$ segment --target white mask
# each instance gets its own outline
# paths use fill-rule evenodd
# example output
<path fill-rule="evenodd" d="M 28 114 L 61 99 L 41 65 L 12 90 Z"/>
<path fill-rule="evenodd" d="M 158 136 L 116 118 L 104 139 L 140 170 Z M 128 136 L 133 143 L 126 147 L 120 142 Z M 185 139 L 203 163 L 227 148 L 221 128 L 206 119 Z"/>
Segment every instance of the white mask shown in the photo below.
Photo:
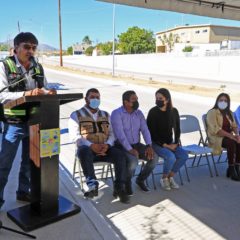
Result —
<path fill-rule="evenodd" d="M 224 101 L 218 101 L 218 105 L 217 103 L 219 109 L 222 110 L 226 109 L 228 105 L 228 103 Z"/>

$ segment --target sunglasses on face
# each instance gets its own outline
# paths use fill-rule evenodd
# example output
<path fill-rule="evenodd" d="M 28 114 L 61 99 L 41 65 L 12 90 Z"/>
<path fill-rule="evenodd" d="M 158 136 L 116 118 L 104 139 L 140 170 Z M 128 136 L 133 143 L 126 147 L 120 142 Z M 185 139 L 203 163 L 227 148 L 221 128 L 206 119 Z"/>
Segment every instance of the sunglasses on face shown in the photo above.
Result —
<path fill-rule="evenodd" d="M 34 45 L 25 43 L 22 45 L 25 50 L 29 50 L 32 49 L 32 51 L 36 51 L 37 47 L 37 45 Z"/>

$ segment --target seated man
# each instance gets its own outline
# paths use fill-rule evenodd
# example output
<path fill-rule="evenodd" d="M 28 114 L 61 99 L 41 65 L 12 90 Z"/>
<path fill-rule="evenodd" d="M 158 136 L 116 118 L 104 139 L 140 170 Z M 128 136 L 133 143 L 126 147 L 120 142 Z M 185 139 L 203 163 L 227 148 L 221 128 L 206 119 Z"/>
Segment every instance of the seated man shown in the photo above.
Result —
<path fill-rule="evenodd" d="M 129 196 L 125 194 L 124 184 L 125 186 L 126 156 L 122 151 L 113 146 L 114 141 L 115 139 L 112 130 L 108 113 L 99 109 L 100 101 L 100 94 L 98 90 L 94 88 L 87 90 L 85 99 L 86 105 L 80 109 L 72 113 L 69 122 L 69 131 L 70 137 L 77 145 L 78 149 L 77 153 L 85 176 L 87 185 L 89 189 L 83 196 L 92 198 L 98 195 L 98 182 L 95 175 L 93 162 L 102 161 L 114 163 L 115 168 L 115 173 L 116 179 L 114 183 L 114 197 L 118 196 L 121 202 L 125 203 L 129 202 Z"/>
<path fill-rule="evenodd" d="M 152 148 L 152 143 L 150 133 L 147 126 L 146 121 L 142 112 L 137 108 L 139 107 L 138 98 L 134 91 L 126 91 L 122 96 L 123 106 L 113 111 L 111 116 L 111 120 L 114 133 L 117 140 L 116 144 L 119 148 L 124 149 L 127 156 L 127 165 L 126 188 L 126 193 L 129 195 L 133 195 L 131 183 L 131 179 L 134 174 L 136 168 L 138 164 L 138 159 L 140 158 L 146 160 L 148 164 L 146 164 L 137 178 L 136 182 L 140 188 L 144 191 L 149 191 L 144 182 L 150 174 L 154 168 L 158 159 Z M 145 141 L 146 145 L 140 143 L 140 134 L 141 132 Z"/>

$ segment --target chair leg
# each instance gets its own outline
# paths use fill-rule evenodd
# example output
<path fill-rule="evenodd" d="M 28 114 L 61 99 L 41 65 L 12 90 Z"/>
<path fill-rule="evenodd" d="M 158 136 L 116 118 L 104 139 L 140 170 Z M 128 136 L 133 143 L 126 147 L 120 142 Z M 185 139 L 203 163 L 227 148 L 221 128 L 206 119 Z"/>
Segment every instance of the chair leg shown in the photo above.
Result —
<path fill-rule="evenodd" d="M 221 153 L 218 158 L 217 163 L 220 163 L 221 158 L 222 154 L 223 153 Z"/>
<path fill-rule="evenodd" d="M 190 182 L 190 180 L 187 167 L 185 163 L 184 165 L 186 174 L 188 182 Z"/>
<path fill-rule="evenodd" d="M 101 179 L 104 179 L 105 165 L 103 165 L 102 169 L 101 173 L 102 171 L 101 175 Z M 106 172 L 106 174 L 107 174 L 107 173 Z"/>
<path fill-rule="evenodd" d="M 112 164 L 109 165 L 111 177 L 113 183 L 114 185 L 114 179 L 113 175 Z"/>
<path fill-rule="evenodd" d="M 208 156 L 209 155 L 205 154 L 208 165 L 211 178 L 212 176 L 213 178 L 213 176 L 210 164 L 208 157 Z"/>
<path fill-rule="evenodd" d="M 182 181 L 181 171 L 179 170 L 178 172 L 181 184 L 182 186 L 183 184 L 183 179 Z"/>
<path fill-rule="evenodd" d="M 216 165 L 216 163 L 215 163 L 213 154 L 211 154 L 212 159 L 215 172 L 216 176 L 219 176 Z"/>
<path fill-rule="evenodd" d="M 201 154 L 198 160 L 197 167 L 199 166 L 201 158 L 202 158 L 202 156 Z"/>
<path fill-rule="evenodd" d="M 80 161 L 77 160 L 78 167 L 79 171 L 80 185 L 82 190 L 83 190 L 83 177 L 84 179 L 83 172 L 81 166 L 81 165 Z"/>
<path fill-rule="evenodd" d="M 196 155 L 195 155 L 192 162 L 192 166 L 193 168 L 196 160 Z"/>
<path fill-rule="evenodd" d="M 154 186 L 154 190 L 156 190 L 156 187 L 154 175 L 153 171 L 151 172 L 153 185 Z"/>
<path fill-rule="evenodd" d="M 74 180 L 76 172 L 76 168 L 77 160 L 76 155 L 74 161 L 73 170 L 72 179 Z"/>

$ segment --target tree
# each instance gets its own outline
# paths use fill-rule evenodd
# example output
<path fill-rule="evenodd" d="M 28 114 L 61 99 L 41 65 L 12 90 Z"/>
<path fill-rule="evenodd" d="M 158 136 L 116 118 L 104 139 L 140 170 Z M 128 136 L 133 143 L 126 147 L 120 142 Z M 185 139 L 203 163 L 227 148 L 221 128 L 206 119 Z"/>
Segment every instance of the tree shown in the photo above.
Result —
<path fill-rule="evenodd" d="M 7 44 L 4 44 L 0 45 L 0 51 L 8 51 L 9 47 Z"/>
<path fill-rule="evenodd" d="M 112 54 L 112 44 L 114 44 L 110 41 L 103 43 L 99 43 L 97 46 L 97 48 L 101 51 L 102 55 L 108 55 Z M 118 43 L 115 43 L 115 52 L 118 47 Z"/>
<path fill-rule="evenodd" d="M 68 55 L 72 55 L 73 53 L 73 47 L 71 46 L 67 48 L 67 53 Z"/>
<path fill-rule="evenodd" d="M 179 42 L 179 38 L 180 39 L 178 34 L 173 35 L 171 32 L 168 36 L 165 34 L 164 33 L 163 37 L 159 37 L 159 38 L 162 43 L 162 45 L 167 46 L 170 52 L 173 50 L 174 44 Z"/>
<path fill-rule="evenodd" d="M 181 50 L 184 52 L 192 52 L 193 51 L 193 47 L 191 46 L 184 46 L 186 47 Z"/>
<path fill-rule="evenodd" d="M 126 32 L 122 33 L 118 36 L 119 38 L 119 48 L 120 52 L 125 54 L 132 53 L 144 53 L 155 52 L 155 38 L 153 32 L 145 29 L 142 29 L 136 26 L 129 28 Z"/>
<path fill-rule="evenodd" d="M 92 43 L 92 40 L 91 42 L 89 35 L 88 37 L 87 35 L 83 38 L 82 43 L 89 45 L 93 44 Z"/>
<path fill-rule="evenodd" d="M 88 47 L 85 51 L 85 55 L 88 56 L 92 56 L 92 55 L 94 48 L 95 47 L 92 46 Z"/>

